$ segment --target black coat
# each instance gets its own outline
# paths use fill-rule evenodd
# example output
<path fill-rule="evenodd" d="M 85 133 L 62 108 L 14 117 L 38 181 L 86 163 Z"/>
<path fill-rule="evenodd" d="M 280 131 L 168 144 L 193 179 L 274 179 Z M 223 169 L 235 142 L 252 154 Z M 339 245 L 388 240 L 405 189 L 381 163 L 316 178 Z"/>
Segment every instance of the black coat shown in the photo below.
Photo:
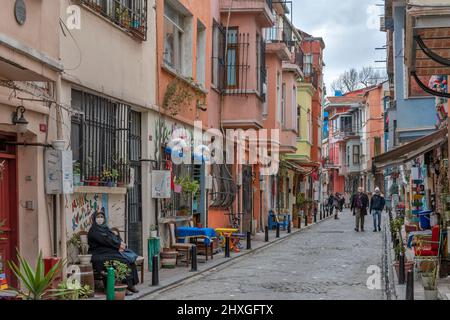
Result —
<path fill-rule="evenodd" d="M 381 196 L 376 194 L 371 198 L 370 203 L 370 212 L 372 212 L 372 210 L 377 210 L 381 211 L 384 209 L 385 205 L 385 198 Z"/>
<path fill-rule="evenodd" d="M 98 272 L 105 271 L 104 263 L 107 261 L 118 261 L 127 264 L 131 269 L 131 274 L 127 277 L 126 281 L 129 286 L 132 286 L 138 283 L 138 277 L 135 263 L 137 255 L 127 248 L 122 254 L 119 250 L 122 242 L 122 239 L 114 233 L 105 225 L 99 226 L 95 221 L 97 214 L 96 212 L 93 217 L 93 223 L 88 233 L 88 237 L 89 253 L 92 254 L 91 262 L 95 271 Z"/>
<path fill-rule="evenodd" d="M 367 195 L 363 193 L 362 194 L 362 200 L 361 198 L 362 205 L 361 212 L 363 215 L 367 215 L 367 209 L 369 205 L 369 199 Z M 351 204 L 351 209 L 353 213 L 354 216 L 355 214 L 356 202 L 357 198 L 355 197 L 359 194 L 357 193 L 353 195 L 350 202 Z"/>

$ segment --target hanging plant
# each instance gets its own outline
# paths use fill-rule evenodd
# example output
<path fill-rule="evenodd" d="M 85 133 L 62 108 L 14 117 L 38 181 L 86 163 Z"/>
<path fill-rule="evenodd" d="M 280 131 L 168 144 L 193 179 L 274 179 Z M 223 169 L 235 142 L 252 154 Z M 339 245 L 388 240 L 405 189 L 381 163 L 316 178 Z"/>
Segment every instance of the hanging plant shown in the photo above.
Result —
<path fill-rule="evenodd" d="M 199 192 L 200 188 L 200 184 L 196 180 L 192 180 L 188 177 L 178 178 L 179 177 L 175 178 L 174 183 L 181 186 L 183 195 L 186 200 L 192 195 L 192 196 L 196 196 Z"/>

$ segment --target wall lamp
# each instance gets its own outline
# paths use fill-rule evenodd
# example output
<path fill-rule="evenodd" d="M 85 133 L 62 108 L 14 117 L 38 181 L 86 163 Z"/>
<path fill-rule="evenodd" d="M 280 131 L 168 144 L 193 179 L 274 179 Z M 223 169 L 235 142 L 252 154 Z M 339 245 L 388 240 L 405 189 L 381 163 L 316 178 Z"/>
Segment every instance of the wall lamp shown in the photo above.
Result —
<path fill-rule="evenodd" d="M 26 110 L 24 106 L 18 106 L 15 112 L 13 112 L 12 117 L 12 123 L 17 126 L 16 127 L 17 132 L 22 134 L 26 132 L 29 122 L 25 119 L 24 114 Z"/>

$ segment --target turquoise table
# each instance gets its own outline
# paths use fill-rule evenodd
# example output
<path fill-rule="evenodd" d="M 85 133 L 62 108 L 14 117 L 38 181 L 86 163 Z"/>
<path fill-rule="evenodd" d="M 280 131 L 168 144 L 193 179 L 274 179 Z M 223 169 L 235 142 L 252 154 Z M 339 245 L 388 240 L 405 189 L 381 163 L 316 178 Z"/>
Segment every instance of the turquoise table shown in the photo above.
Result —
<path fill-rule="evenodd" d="M 159 257 L 160 251 L 160 238 L 158 237 L 156 238 L 149 238 L 148 241 L 148 262 L 149 270 L 151 273 L 153 266 L 152 268 L 153 263 L 153 259 L 151 258 L 155 255 L 158 255 L 158 262 L 160 262 L 160 255 Z"/>

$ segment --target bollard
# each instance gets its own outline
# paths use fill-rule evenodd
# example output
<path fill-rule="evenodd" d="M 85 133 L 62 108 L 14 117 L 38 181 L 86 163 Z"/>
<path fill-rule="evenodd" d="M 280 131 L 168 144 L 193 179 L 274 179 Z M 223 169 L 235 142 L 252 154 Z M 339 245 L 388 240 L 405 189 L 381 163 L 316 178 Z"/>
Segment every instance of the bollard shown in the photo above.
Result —
<path fill-rule="evenodd" d="M 298 216 L 298 229 L 301 229 L 301 218 L 302 217 Z"/>
<path fill-rule="evenodd" d="M 292 233 L 291 232 L 291 224 L 292 223 L 288 222 L 287 231 L 288 234 Z"/>
<path fill-rule="evenodd" d="M 225 258 L 230 258 L 230 238 L 228 235 L 225 239 Z"/>
<path fill-rule="evenodd" d="M 403 254 L 401 253 L 400 252 L 399 261 L 399 270 L 398 281 L 399 285 L 401 285 L 405 284 L 405 258 Z"/>
<path fill-rule="evenodd" d="M 157 255 L 154 255 L 152 258 L 152 286 L 158 286 L 159 284 L 159 260 Z"/>
<path fill-rule="evenodd" d="M 414 300 L 414 272 L 415 271 L 411 270 L 407 273 L 406 292 L 406 300 Z"/>
<path fill-rule="evenodd" d="M 107 275 L 106 294 L 107 300 L 114 300 L 115 298 L 115 275 L 114 268 L 110 267 L 107 271 Z"/>
<path fill-rule="evenodd" d="M 308 226 L 308 217 L 309 216 L 305 215 L 305 227 Z"/>
<path fill-rule="evenodd" d="M 269 230 L 268 226 L 265 226 L 265 242 L 269 242 Z"/>
<path fill-rule="evenodd" d="M 318 213 L 314 212 L 314 223 L 317 223 L 317 214 Z"/>
<path fill-rule="evenodd" d="M 251 232 L 247 232 L 247 250 L 251 250 Z"/>
<path fill-rule="evenodd" d="M 320 222 L 323 218 L 323 207 L 321 207 L 320 214 L 320 218 L 319 216 L 320 220 L 319 218 Z"/>
<path fill-rule="evenodd" d="M 276 238 L 280 238 L 280 225 L 278 222 L 276 225 Z"/>
<path fill-rule="evenodd" d="M 191 249 L 191 272 L 197 272 L 197 248 L 194 244 Z M 207 255 L 207 252 L 206 253 Z"/>

